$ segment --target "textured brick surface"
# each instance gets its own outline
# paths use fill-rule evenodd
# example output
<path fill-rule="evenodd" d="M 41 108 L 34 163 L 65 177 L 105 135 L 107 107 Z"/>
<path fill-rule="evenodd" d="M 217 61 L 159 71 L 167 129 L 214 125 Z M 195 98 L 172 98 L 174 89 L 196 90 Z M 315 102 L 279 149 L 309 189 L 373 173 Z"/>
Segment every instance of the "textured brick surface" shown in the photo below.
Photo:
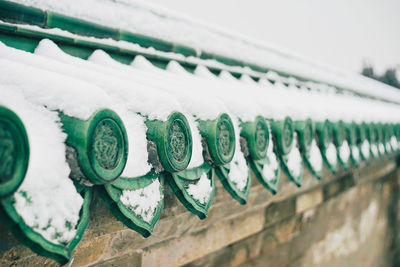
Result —
<path fill-rule="evenodd" d="M 144 251 L 142 261 L 144 266 L 170 266 L 181 265 L 208 254 L 214 251 L 222 248 L 228 244 L 230 244 L 261 231 L 264 223 L 263 212 L 253 212 L 247 214 L 232 218 L 229 220 L 224 220 L 202 231 L 188 235 L 182 237 L 169 242 L 167 247 L 162 244 L 149 248 Z"/>
<path fill-rule="evenodd" d="M 357 187 L 349 188 L 317 206 L 302 213 L 293 214 L 277 223 L 270 225 L 257 234 L 235 243 L 187 265 L 190 266 L 236 266 L 234 255 L 236 251 L 247 251 L 247 259 L 242 261 L 241 266 L 358 266 L 362 265 L 369 266 L 392 266 L 392 261 L 390 236 L 392 236 L 388 208 L 391 197 L 388 198 L 383 188 L 397 186 L 395 182 L 395 175 L 388 179 L 384 179 Z M 282 202 L 282 208 L 287 206 L 287 202 Z M 336 184 L 340 186 L 343 181 L 338 180 Z M 330 182 L 329 187 L 334 185 Z"/>
<path fill-rule="evenodd" d="M 73 266 L 174 266 L 178 265 L 199 266 L 316 266 L 320 265 L 335 266 L 350 266 L 363 264 L 367 266 L 389 266 L 393 263 L 400 263 L 400 233 L 396 226 L 400 224 L 399 189 L 400 171 L 395 172 L 396 166 L 395 161 L 386 160 L 377 162 L 347 171 L 339 170 L 337 175 L 329 174 L 326 169 L 323 179 L 319 181 L 306 172 L 303 185 L 300 189 L 283 176 L 279 193 L 273 196 L 252 176 L 252 187 L 247 205 L 241 205 L 231 198 L 217 179 L 216 183 L 217 189 L 216 196 L 208 217 L 204 220 L 200 220 L 185 209 L 172 193 L 169 187 L 166 187 L 165 208 L 152 236 L 146 239 L 126 227 L 114 218 L 96 193 L 91 207 L 91 216 L 89 226 L 81 242 L 75 250 Z M 38 256 L 17 241 L 0 222 L 0 233 L 2 240 L 0 247 L 0 258 L 2 267 L 14 264 L 22 266 L 57 266 L 54 261 Z"/>
<path fill-rule="evenodd" d="M 323 199 L 323 193 L 321 189 L 318 189 L 311 191 L 298 196 L 296 202 L 296 212 L 299 213 L 303 212 L 312 208 L 322 203 Z"/>

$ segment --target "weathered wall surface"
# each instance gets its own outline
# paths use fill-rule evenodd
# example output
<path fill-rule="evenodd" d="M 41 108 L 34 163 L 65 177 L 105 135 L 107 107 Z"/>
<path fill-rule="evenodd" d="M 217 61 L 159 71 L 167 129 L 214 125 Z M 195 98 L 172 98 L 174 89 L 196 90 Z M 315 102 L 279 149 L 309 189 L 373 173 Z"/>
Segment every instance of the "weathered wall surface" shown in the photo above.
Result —
<path fill-rule="evenodd" d="M 200 220 L 185 209 L 166 186 L 165 209 L 152 237 L 145 239 L 135 232 L 127 228 L 113 217 L 101 199 L 96 195 L 91 207 L 91 219 L 83 240 L 75 250 L 72 266 L 174 266 L 178 265 L 199 266 L 348 266 L 395 266 L 399 264 L 397 253 L 400 247 L 400 237 L 399 233 L 400 217 L 398 213 L 400 170 L 394 159 L 387 159 L 334 175 L 326 173 L 320 182 L 307 173 L 302 187 L 298 188 L 285 177 L 281 178 L 281 186 L 278 194 L 273 196 L 252 176 L 253 183 L 248 204 L 243 206 L 234 201 L 216 180 L 217 190 L 213 205 L 206 220 Z M 1 243 L 0 248 L 1 265 L 49 266 L 57 264 L 53 261 L 36 255 L 20 243 L 0 224 Z"/>

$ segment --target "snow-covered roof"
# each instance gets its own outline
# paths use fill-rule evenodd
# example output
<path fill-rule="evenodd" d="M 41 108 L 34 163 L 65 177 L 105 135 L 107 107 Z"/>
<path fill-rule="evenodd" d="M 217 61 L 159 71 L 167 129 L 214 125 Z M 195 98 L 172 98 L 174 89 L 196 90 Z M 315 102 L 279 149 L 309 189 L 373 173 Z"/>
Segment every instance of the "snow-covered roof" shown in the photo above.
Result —
<path fill-rule="evenodd" d="M 381 84 L 353 75 L 340 73 L 303 59 L 195 23 L 185 18 L 169 15 L 143 4 L 138 5 L 120 1 L 82 2 L 20 1 L 40 8 L 53 10 L 118 28 L 167 39 L 172 48 L 158 50 L 117 38 L 100 38 L 113 36 L 114 31 L 52 13 L 45 14 L 37 9 L 26 9 L 0 1 L 10 12 L 0 24 L 0 150 L 0 161 L 0 174 L 8 179 L 16 177 L 22 182 L 7 192 L 0 191 L 1 205 L 35 250 L 65 263 L 82 236 L 87 224 L 89 204 L 93 183 L 119 219 L 146 237 L 150 235 L 161 214 L 166 181 L 183 205 L 200 218 L 206 217 L 215 193 L 214 181 L 217 176 L 231 196 L 243 205 L 247 202 L 251 186 L 250 170 L 271 193 L 278 192 L 281 173 L 279 166 L 291 181 L 301 187 L 305 166 L 316 178 L 321 178 L 323 163 L 334 173 L 339 165 L 348 170 L 351 163 L 357 168 L 361 160 L 367 161 L 374 157 L 392 156 L 399 151 L 400 139 L 399 135 L 400 111 L 398 92 Z M 16 117 L 26 129 L 26 146 L 30 148 L 29 164 L 27 153 L 14 153 L 12 144 L 20 148 Z M 256 70 L 239 63 L 243 61 L 253 62 L 277 71 Z M 37 26 L 44 21 L 62 25 L 63 29 L 49 29 Z M 10 171 L 14 161 L 24 171 Z M 204 58 L 204 51 L 215 53 L 212 60 Z M 217 52 L 238 59 L 228 62 L 229 58 L 217 57 Z M 334 142 L 332 136 L 344 135 L 342 142 Z M 346 132 L 351 129 L 357 133 L 354 141 Z M 164 45 L 163 41 L 153 39 L 153 44 Z M 176 40 L 188 46 L 174 46 Z M 112 172 L 117 166 L 122 169 L 118 174 Z M 85 10 L 86 4 L 91 6 L 90 13 Z M 18 16 L 24 11 L 31 16 Z M 255 150 L 261 151 L 263 156 L 257 156 Z M 340 134 L 338 125 L 345 125 Z M 215 42 L 201 42 L 202 38 Z M 280 70 L 291 75 L 281 75 Z M 10 110 L 17 115 L 11 117 Z M 311 122 L 308 129 L 305 122 Z"/>
<path fill-rule="evenodd" d="M 270 46 L 240 35 L 231 33 L 192 19 L 188 17 L 141 1 L 109 0 L 100 1 L 92 0 L 79 1 L 19 0 L 13 0 L 15 2 L 57 12 L 103 25 L 161 39 L 174 44 L 178 44 L 193 48 L 198 56 L 206 58 L 211 54 L 218 55 L 214 59 L 220 56 L 234 59 L 238 63 L 247 63 L 256 65 L 291 76 L 295 76 L 304 79 L 318 82 L 377 98 L 400 103 L 400 92 L 396 89 L 358 74 L 346 71 L 306 58 L 295 55 L 280 48 Z"/>

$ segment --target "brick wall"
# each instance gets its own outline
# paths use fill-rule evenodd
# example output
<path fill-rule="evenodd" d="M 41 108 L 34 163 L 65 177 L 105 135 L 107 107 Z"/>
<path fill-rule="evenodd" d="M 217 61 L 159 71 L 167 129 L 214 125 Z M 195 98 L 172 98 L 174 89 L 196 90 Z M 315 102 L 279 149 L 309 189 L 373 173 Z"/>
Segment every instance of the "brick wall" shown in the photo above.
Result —
<path fill-rule="evenodd" d="M 208 219 L 200 220 L 185 209 L 174 196 L 170 189 L 166 186 L 165 208 L 152 236 L 146 239 L 126 227 L 112 216 L 99 196 L 95 195 L 91 208 L 91 219 L 83 239 L 74 252 L 72 266 L 174 266 L 178 265 L 199 266 L 344 266 L 356 266 L 362 264 L 366 266 L 398 266 L 398 252 L 400 237 L 397 226 L 400 221 L 398 211 L 400 172 L 395 161 L 387 159 L 331 176 L 326 170 L 321 182 L 306 173 L 302 187 L 298 188 L 285 177 L 281 178 L 281 186 L 278 194 L 273 196 L 252 176 L 253 185 L 247 205 L 242 206 L 232 199 L 217 180 L 216 194 Z M 13 238 L 0 222 L 1 243 L 0 248 L 1 265 L 34 265 L 47 266 L 58 265 L 53 261 L 36 255 Z"/>

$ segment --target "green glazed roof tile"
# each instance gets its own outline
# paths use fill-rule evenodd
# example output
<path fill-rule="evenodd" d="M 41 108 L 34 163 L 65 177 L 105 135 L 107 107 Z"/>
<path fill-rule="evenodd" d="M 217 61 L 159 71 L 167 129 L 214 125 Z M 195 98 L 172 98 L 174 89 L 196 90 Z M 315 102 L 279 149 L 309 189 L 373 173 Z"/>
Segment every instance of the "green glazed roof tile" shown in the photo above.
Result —
<path fill-rule="evenodd" d="M 170 172 L 178 172 L 186 169 L 190 161 L 192 154 L 192 136 L 189 124 L 185 116 L 179 112 L 175 112 L 170 114 L 167 121 L 163 122 L 158 120 L 148 120 L 145 122 L 148 128 L 147 134 L 147 138 L 155 142 L 157 149 L 159 159 L 164 169 Z"/>
<path fill-rule="evenodd" d="M 269 133 L 269 129 L 268 125 L 265 120 L 262 116 L 257 116 L 254 122 L 242 122 L 240 125 L 241 131 L 240 135 L 246 139 L 247 148 L 248 148 L 250 157 L 255 160 L 261 160 L 267 157 L 267 153 L 270 139 Z"/>
<path fill-rule="evenodd" d="M 138 232 L 144 237 L 149 237 L 153 232 L 153 230 L 161 215 L 163 207 L 163 195 L 164 179 L 152 170 L 152 171 L 145 175 L 140 177 L 130 178 L 119 178 L 113 183 L 97 187 L 101 196 L 114 216 L 128 227 Z M 160 199 L 156 198 L 157 197 L 158 195 Z"/>
<path fill-rule="evenodd" d="M 215 192 L 215 171 L 209 164 L 205 162 L 201 166 L 175 173 L 164 173 L 164 174 L 176 196 L 186 208 L 201 219 L 205 219 L 207 216 L 213 200 Z"/>
<path fill-rule="evenodd" d="M 28 168 L 30 146 L 25 128 L 19 117 L 11 110 L 0 105 L 0 199 L 11 195 L 16 191 L 23 181 Z"/>
<path fill-rule="evenodd" d="M 284 120 L 278 121 L 270 120 L 271 130 L 273 137 L 275 140 L 274 144 L 276 144 L 276 148 L 278 153 L 283 155 L 287 155 L 291 150 L 293 145 L 294 133 L 294 127 L 293 122 L 290 117 L 285 117 L 285 119 Z"/>
<path fill-rule="evenodd" d="M 0 1 L 0 19 L 7 21 L 27 24 L 36 25 L 42 27 L 44 27 L 46 23 L 46 16 L 45 12 L 37 8 L 25 6 L 13 2 L 7 1 Z"/>
<path fill-rule="evenodd" d="M 267 189 L 273 194 L 275 194 L 278 192 L 280 183 L 281 173 L 279 166 L 275 169 L 273 177 L 267 177 L 264 173 L 264 168 L 268 167 L 270 163 L 270 159 L 268 157 L 261 160 L 246 159 L 251 169 L 254 173 L 258 181 Z"/>
<path fill-rule="evenodd" d="M 119 36 L 118 30 L 108 27 L 89 22 L 84 21 L 68 16 L 54 12 L 46 11 L 46 28 L 59 28 L 70 32 L 75 33 L 86 36 L 91 36 L 101 38 L 107 38 L 118 39 L 118 34 Z"/>
<path fill-rule="evenodd" d="M 307 154 L 302 154 L 303 161 L 306 166 L 312 175 L 319 180 L 322 178 L 322 168 L 319 170 L 315 169 L 315 167 L 311 164 L 310 160 L 310 156 L 308 152 Z M 321 156 L 321 161 L 322 159 L 322 154 Z"/>
<path fill-rule="evenodd" d="M 297 142 L 293 142 L 296 143 L 296 147 L 293 147 L 289 154 L 285 155 L 278 153 L 278 158 L 282 169 L 291 182 L 295 184 L 299 187 L 301 187 L 304 176 L 304 168 L 301 155 L 299 149 L 298 151 Z M 298 162 L 292 163 L 289 161 L 293 160 L 291 153 L 298 153 L 298 156 L 300 161 Z M 300 164 L 298 165 L 300 166 L 294 166 L 300 168 L 297 170 L 293 170 L 295 169 L 291 168 L 292 164 L 296 163 Z M 275 151 L 279 150 L 275 147 Z"/>
<path fill-rule="evenodd" d="M 13 196 L 0 200 L 0 214 L 5 223 L 8 227 L 19 240 L 35 252 L 40 255 L 51 258 L 62 264 L 66 264 L 71 258 L 72 252 L 82 238 L 88 224 L 89 218 L 89 208 L 92 196 L 92 188 L 82 188 L 81 193 L 84 200 L 80 213 L 80 218 L 76 227 L 76 234 L 72 240 L 67 244 L 62 245 L 50 242 L 41 235 L 28 226 L 16 211 L 14 207 L 14 200 Z"/>
<path fill-rule="evenodd" d="M 310 119 L 293 122 L 288 116 L 283 120 L 270 120 L 271 132 L 263 116 L 257 116 L 254 121 L 245 121 L 240 124 L 241 143 L 246 165 L 246 182 L 243 188 L 230 175 L 236 166 L 235 153 L 238 149 L 232 120 L 227 113 L 222 113 L 214 120 L 197 120 L 199 131 L 205 142 L 204 150 L 205 162 L 197 168 L 187 169 L 191 160 L 193 147 L 192 132 L 184 114 L 177 112 L 171 113 L 167 120 L 146 120 L 148 145 L 154 144 L 162 172 L 158 174 L 154 169 L 141 177 L 119 177 L 125 167 L 128 148 L 127 138 L 122 120 L 110 110 L 95 113 L 87 122 L 60 114 L 60 118 L 67 136 L 66 145 L 75 149 L 77 160 L 85 178 L 97 189 L 114 216 L 128 227 L 147 237 L 151 235 L 163 209 L 164 186 L 168 183 L 177 197 L 188 210 L 202 219 L 206 218 L 215 194 L 215 174 L 219 177 L 224 187 L 235 200 L 246 205 L 251 187 L 250 169 L 262 185 L 274 194 L 279 190 L 281 171 L 279 167 L 273 170 L 273 175 L 269 178 L 264 171 L 272 162 L 267 148 L 271 145 L 285 175 L 298 186 L 302 185 L 305 164 L 313 175 L 320 179 L 323 172 L 311 165 L 310 148 L 314 137 L 317 141 L 323 161 L 334 174 L 337 170 L 337 161 L 345 169 L 349 168 L 350 160 L 357 167 L 362 160 L 370 159 L 363 153 L 363 145 L 376 158 L 390 156 L 395 147 L 389 143 L 393 134 L 399 136 L 400 128 L 379 123 L 345 124 L 341 121 L 314 123 Z M 0 41 L 7 45 L 30 52 L 34 51 L 39 41 L 45 38 L 53 40 L 64 52 L 87 60 L 96 49 L 101 49 L 118 61 L 128 65 L 138 55 L 144 55 L 154 65 L 164 69 L 171 60 L 177 60 L 183 68 L 192 73 L 199 64 L 204 64 L 215 76 L 226 70 L 238 80 L 249 76 L 254 81 L 269 79 L 295 89 L 312 86 L 305 82 L 311 80 L 282 72 L 271 74 L 270 69 L 233 58 L 203 51 L 183 45 L 143 35 L 92 23 L 49 11 L 44 11 L 10 2 L 0 0 L 0 19 L 11 22 L 35 25 L 45 28 L 59 28 L 76 34 L 58 34 L 51 30 L 0 23 Z M 21 182 L 26 170 L 22 170 L 18 175 L 19 180 L 6 193 L 3 185 L 0 191 L 1 214 L 22 241 L 38 253 L 64 263 L 70 259 L 72 251 L 81 239 L 88 222 L 88 217 L 91 189 L 82 185 L 75 185 L 84 198 L 76 235 L 67 245 L 52 244 L 27 226 L 13 208 L 13 193 Z M 289 167 L 290 153 L 299 151 L 301 164 L 297 175 Z M 0 149 L 8 140 L 3 126 L 8 123 L 3 120 L 1 106 L 0 109 Z M 157 200 L 145 210 L 128 196 L 139 193 L 144 203 L 150 204 L 150 200 Z M 340 152 L 345 140 L 349 143 L 350 155 L 348 159 L 343 159 Z M 0 174 L 1 182 L 10 177 L 0 163 Z M 137 44 L 137 50 L 128 45 L 118 46 L 114 40 Z M 21 129 L 21 144 L 27 141 Z M 102 42 L 95 38 L 109 38 L 114 39 Z M 2 163 L 6 153 L 0 153 Z M 333 161 L 331 153 L 336 149 Z M 19 154 L 27 154 L 27 149 Z M 198 195 L 202 189 L 205 193 Z"/>
<path fill-rule="evenodd" d="M 63 130 L 67 135 L 66 144 L 76 150 L 79 167 L 84 175 L 89 179 L 91 183 L 96 184 L 110 183 L 116 180 L 120 175 L 124 169 L 126 164 L 128 153 L 128 143 L 126 131 L 123 122 L 115 112 L 105 109 L 95 112 L 86 122 L 60 113 Z"/>
<path fill-rule="evenodd" d="M 230 163 L 234 155 L 236 143 L 235 140 L 235 132 L 233 124 L 231 119 L 229 115 L 225 113 L 221 113 L 215 120 L 199 120 L 199 131 L 201 135 L 205 138 L 207 145 L 208 150 L 213 164 L 222 165 Z"/>
<path fill-rule="evenodd" d="M 251 185 L 251 181 L 250 168 L 248 171 L 247 182 L 244 188 L 241 190 L 236 186 L 234 182 L 233 183 L 229 177 L 229 174 L 231 166 L 229 165 L 234 164 L 232 161 L 231 163 L 220 166 L 215 167 L 215 170 L 220 180 L 224 187 L 233 198 L 243 205 L 247 203 L 247 201 L 250 191 Z"/>

